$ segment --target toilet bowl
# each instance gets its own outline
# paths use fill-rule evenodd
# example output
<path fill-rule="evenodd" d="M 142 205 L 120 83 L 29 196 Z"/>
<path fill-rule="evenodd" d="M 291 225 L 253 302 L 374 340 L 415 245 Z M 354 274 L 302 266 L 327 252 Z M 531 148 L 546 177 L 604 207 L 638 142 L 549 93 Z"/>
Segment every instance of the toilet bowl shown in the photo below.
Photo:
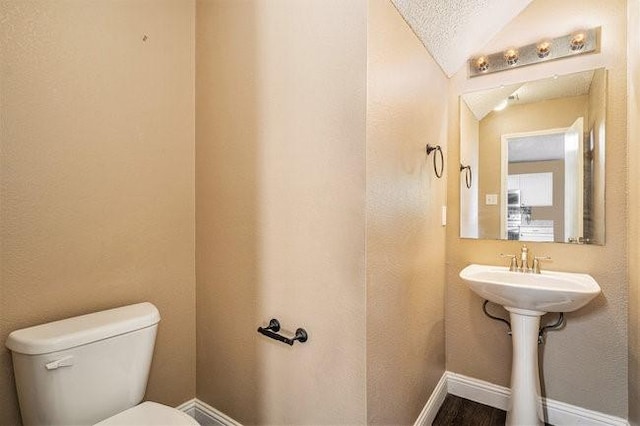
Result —
<path fill-rule="evenodd" d="M 24 425 L 89 425 L 98 424 L 102 426 L 129 425 L 199 425 L 194 419 L 177 409 L 149 401 L 142 403 L 146 388 L 160 315 L 156 307 L 150 303 L 140 303 L 17 330 L 11 333 L 6 342 L 7 348 L 11 350 L 20 409 Z"/>

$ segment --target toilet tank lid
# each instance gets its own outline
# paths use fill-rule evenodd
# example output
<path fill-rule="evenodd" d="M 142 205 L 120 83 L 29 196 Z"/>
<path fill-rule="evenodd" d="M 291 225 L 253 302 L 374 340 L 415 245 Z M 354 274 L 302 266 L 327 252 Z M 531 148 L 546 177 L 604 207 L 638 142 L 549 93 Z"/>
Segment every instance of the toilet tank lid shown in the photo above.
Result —
<path fill-rule="evenodd" d="M 159 312 L 155 306 L 149 302 L 145 302 L 70 318 L 14 331 L 7 338 L 6 347 L 16 353 L 31 355 L 44 354 L 72 348 L 130 332 L 155 325 L 160 321 Z"/>

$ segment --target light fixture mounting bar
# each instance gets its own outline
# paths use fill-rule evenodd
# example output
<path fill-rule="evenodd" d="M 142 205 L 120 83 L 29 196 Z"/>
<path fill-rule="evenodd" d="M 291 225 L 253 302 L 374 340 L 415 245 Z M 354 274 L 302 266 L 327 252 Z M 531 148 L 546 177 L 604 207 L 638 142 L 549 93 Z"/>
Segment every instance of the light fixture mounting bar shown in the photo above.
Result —
<path fill-rule="evenodd" d="M 539 42 L 516 48 L 511 48 L 488 55 L 482 55 L 471 58 L 468 62 L 469 70 L 469 77 L 474 77 L 554 60 L 598 51 L 599 27 L 586 30 L 578 31 L 567 35 L 550 39 L 544 39 Z"/>

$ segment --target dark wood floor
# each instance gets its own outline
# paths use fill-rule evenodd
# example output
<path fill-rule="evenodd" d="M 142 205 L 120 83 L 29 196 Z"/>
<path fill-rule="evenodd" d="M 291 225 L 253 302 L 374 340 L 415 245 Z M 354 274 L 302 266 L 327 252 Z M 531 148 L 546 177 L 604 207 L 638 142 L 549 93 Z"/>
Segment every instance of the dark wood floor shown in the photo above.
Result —
<path fill-rule="evenodd" d="M 504 426 L 506 419 L 506 412 L 501 410 L 449 394 L 448 394 L 432 424 L 434 426 L 448 426 L 452 425 L 463 426 Z"/>

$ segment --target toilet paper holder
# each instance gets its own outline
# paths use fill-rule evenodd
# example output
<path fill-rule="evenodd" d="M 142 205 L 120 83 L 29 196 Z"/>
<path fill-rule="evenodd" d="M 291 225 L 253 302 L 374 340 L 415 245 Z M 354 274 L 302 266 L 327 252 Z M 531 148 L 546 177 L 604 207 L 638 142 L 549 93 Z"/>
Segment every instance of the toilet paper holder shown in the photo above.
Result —
<path fill-rule="evenodd" d="M 291 346 L 297 341 L 304 344 L 308 339 L 308 335 L 306 331 L 302 328 L 297 329 L 293 338 L 289 338 L 277 333 L 280 331 L 280 322 L 276 319 L 271 319 L 267 327 L 258 327 L 257 331 L 262 334 L 268 337 L 273 339 L 287 344 Z"/>

